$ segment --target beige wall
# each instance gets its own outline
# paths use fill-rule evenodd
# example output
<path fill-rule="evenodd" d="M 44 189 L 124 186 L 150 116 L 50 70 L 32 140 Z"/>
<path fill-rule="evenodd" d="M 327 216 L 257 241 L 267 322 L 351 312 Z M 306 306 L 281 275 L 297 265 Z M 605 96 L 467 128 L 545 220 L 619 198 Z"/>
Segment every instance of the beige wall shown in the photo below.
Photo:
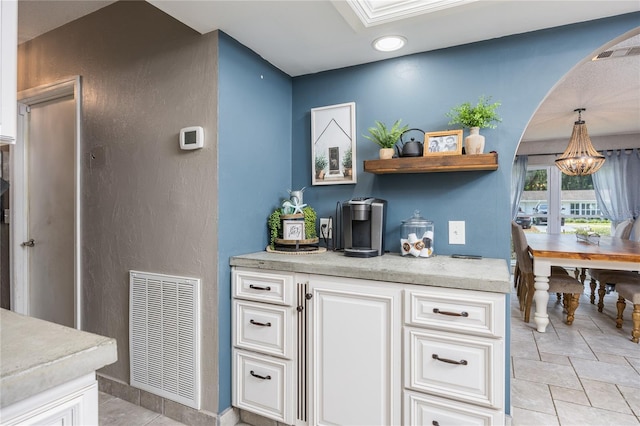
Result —
<path fill-rule="evenodd" d="M 128 270 L 136 270 L 199 277 L 203 282 L 202 301 L 202 392 L 203 410 L 218 412 L 217 274 L 217 102 L 217 32 L 202 36 L 145 2 L 127 1 L 116 3 L 19 46 L 18 90 L 23 90 L 74 75 L 82 76 L 83 93 L 82 192 L 82 226 L 83 322 L 85 330 L 116 338 L 118 343 L 118 362 L 102 370 L 104 374 L 129 383 L 128 332 Z M 178 132 L 181 127 L 203 125 L 207 137 L 205 149 L 193 151 L 179 151 Z M 88 160 L 90 152 L 99 157 L 90 168 Z"/>

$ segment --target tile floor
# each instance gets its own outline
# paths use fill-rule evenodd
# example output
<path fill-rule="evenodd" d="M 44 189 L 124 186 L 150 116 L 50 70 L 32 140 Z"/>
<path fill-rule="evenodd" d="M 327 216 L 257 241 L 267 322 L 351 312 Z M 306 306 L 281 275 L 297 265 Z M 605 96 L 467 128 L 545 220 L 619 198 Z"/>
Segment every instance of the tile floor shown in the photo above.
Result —
<path fill-rule="evenodd" d="M 533 425 L 538 426 L 640 425 L 640 345 L 630 342 L 632 304 L 627 303 L 622 330 L 615 327 L 617 293 L 612 292 L 605 297 L 604 312 L 598 313 L 596 305 L 590 305 L 588 291 L 581 296 L 574 323 L 570 327 L 563 322 L 562 307 L 557 301 L 555 294 L 550 296 L 548 307 L 550 322 L 545 334 L 535 331 L 533 316 L 529 324 L 523 322 L 516 294 L 512 293 L 511 318 L 511 401 L 513 409 L 513 426 Z"/>
<path fill-rule="evenodd" d="M 154 426 L 180 426 L 184 424 L 137 405 L 128 402 L 105 393 L 99 391 L 99 426 L 143 426 L 147 425 Z"/>

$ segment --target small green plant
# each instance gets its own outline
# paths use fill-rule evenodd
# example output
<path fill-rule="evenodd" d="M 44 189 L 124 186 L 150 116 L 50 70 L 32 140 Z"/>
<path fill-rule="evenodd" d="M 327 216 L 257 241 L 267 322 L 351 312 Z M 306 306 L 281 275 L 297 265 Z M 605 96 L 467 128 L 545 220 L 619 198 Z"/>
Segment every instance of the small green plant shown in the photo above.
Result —
<path fill-rule="evenodd" d="M 308 239 L 316 238 L 317 236 L 316 225 L 317 215 L 314 209 L 308 206 L 303 208 L 304 219 L 305 225 L 305 238 Z"/>
<path fill-rule="evenodd" d="M 409 129 L 409 126 L 401 126 L 401 121 L 399 118 L 393 125 L 391 129 L 387 129 L 386 125 L 376 120 L 376 127 L 371 127 L 367 130 L 371 135 L 362 135 L 366 138 L 376 143 L 382 148 L 393 148 L 403 133 Z"/>
<path fill-rule="evenodd" d="M 345 168 L 351 168 L 352 166 L 352 151 L 353 150 L 349 149 L 344 154 L 342 163 Z"/>
<path fill-rule="evenodd" d="M 322 155 L 316 156 L 315 159 L 315 168 L 316 172 L 322 171 L 323 170 L 327 167 L 328 163 L 328 161 L 325 155 L 323 153 Z"/>
<path fill-rule="evenodd" d="M 281 210 L 282 209 L 278 208 L 269 216 L 268 221 L 268 226 L 270 234 L 270 246 L 273 250 L 275 247 L 275 239 L 278 238 L 281 232 L 282 223 L 281 222 Z"/>
<path fill-rule="evenodd" d="M 466 128 L 478 127 L 481 128 L 496 128 L 495 122 L 501 122 L 501 119 L 495 110 L 502 104 L 500 102 L 490 103 L 491 97 L 485 97 L 484 95 L 479 98 L 478 103 L 474 106 L 467 102 L 453 108 L 445 115 L 451 119 L 448 124 L 451 125 L 460 124 Z"/>

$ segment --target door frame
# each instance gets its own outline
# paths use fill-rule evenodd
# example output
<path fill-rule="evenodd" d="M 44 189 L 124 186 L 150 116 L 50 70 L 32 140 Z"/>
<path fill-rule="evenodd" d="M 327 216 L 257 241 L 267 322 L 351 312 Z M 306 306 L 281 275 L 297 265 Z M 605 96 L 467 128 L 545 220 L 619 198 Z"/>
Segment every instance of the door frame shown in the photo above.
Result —
<path fill-rule="evenodd" d="M 26 144 L 28 140 L 28 125 L 25 115 L 28 108 L 32 105 L 66 96 L 73 95 L 75 103 L 74 180 L 74 327 L 80 330 L 82 326 L 81 304 L 82 296 L 81 245 L 81 205 L 80 201 L 81 189 L 81 143 L 82 89 L 80 76 L 74 76 L 51 83 L 18 92 L 17 143 L 11 147 L 11 186 L 10 195 L 11 217 L 10 239 L 11 289 L 11 310 L 29 316 L 29 289 L 28 251 L 20 245 L 29 238 L 27 221 L 28 215 L 26 174 L 27 170 Z"/>

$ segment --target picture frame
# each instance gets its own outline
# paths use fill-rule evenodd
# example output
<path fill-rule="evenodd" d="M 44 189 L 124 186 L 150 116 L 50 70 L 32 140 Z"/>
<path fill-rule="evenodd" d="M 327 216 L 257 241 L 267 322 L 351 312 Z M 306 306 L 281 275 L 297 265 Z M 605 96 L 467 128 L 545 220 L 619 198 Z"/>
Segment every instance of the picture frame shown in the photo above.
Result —
<path fill-rule="evenodd" d="M 356 135 L 355 102 L 345 103 L 315 108 L 311 108 L 311 165 L 312 185 L 356 184 L 357 180 L 356 165 Z"/>
<path fill-rule="evenodd" d="M 305 240 L 305 234 L 304 221 L 298 220 L 282 220 L 283 228 L 283 240 Z"/>
<path fill-rule="evenodd" d="M 460 130 L 452 130 L 432 132 L 425 132 L 423 156 L 461 155 L 462 155 L 463 137 L 463 130 L 459 129 Z"/>

